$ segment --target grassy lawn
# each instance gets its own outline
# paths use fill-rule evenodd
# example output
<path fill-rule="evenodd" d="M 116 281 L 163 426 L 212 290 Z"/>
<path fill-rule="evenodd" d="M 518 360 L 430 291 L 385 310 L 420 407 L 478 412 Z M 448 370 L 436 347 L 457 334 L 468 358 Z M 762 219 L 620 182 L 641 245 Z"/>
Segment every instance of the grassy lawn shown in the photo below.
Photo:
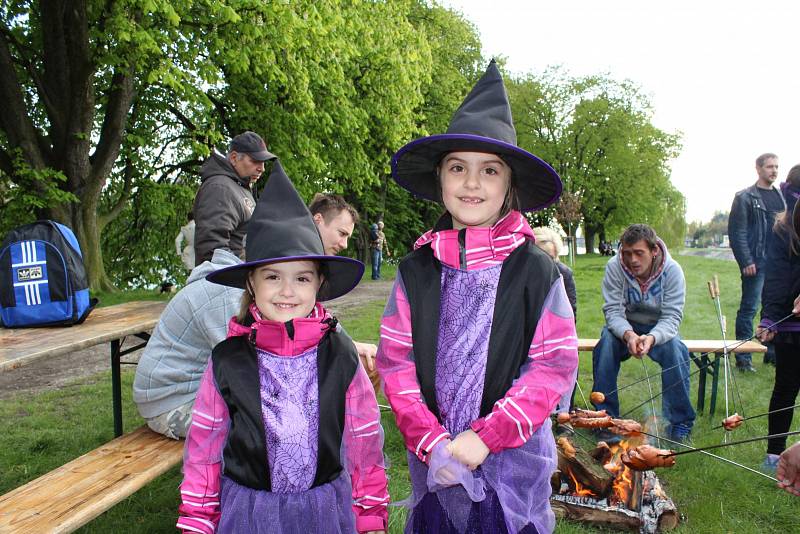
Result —
<path fill-rule="evenodd" d="M 47 393 L 0 402 L 0 493 L 4 493 L 112 439 L 111 392 L 109 373 L 103 373 L 87 381 Z M 768 480 L 696 453 L 680 457 L 676 468 L 660 471 L 659 475 L 685 520 L 675 532 L 687 533 L 750 532 L 797 532 L 799 500 L 779 490 Z M 681 334 L 686 339 L 718 339 L 720 335 L 712 301 L 708 297 L 706 282 L 714 273 L 720 276 L 722 306 L 732 333 L 739 295 L 739 279 L 735 263 L 696 257 L 678 257 L 687 278 L 687 302 Z M 85 527 L 79 532 L 174 532 L 181 470 L 175 468 Z M 594 256 L 579 258 L 574 272 L 578 291 L 578 331 L 580 337 L 598 338 L 602 323 L 600 284 L 606 259 Z M 389 459 L 390 491 L 394 500 L 405 498 L 409 492 L 404 446 L 390 414 L 383 414 L 387 439 L 385 451 Z M 761 356 L 754 359 L 759 372 L 754 375 L 737 376 L 745 410 L 751 414 L 767 411 L 775 370 L 761 365 Z M 377 342 L 377 326 L 384 303 L 377 302 L 346 311 L 339 317 L 352 336 L 361 341 Z M 720 392 L 717 416 L 699 415 L 693 436 L 695 446 L 721 442 L 721 430 L 710 431 L 722 418 L 724 398 Z M 721 450 L 720 454 L 751 467 L 758 467 L 764 456 L 765 444 L 760 442 Z M 131 399 L 132 370 L 123 373 L 123 397 L 125 428 L 130 430 L 142 424 Z M 642 383 L 621 392 L 622 412 L 647 398 L 647 384 Z M 579 381 L 585 393 L 591 392 L 591 354 L 581 354 Z M 628 362 L 623 365 L 619 380 L 621 385 L 643 377 L 640 363 Z M 766 418 L 761 418 L 736 432 L 739 438 L 766 434 Z M 556 529 L 558 533 L 601 532 L 582 525 L 561 521 Z M 393 508 L 390 517 L 390 533 L 402 532 L 404 512 Z M 658 366 L 647 360 L 649 374 L 658 376 Z M 696 399 L 697 375 L 692 378 L 692 399 Z M 646 415 L 643 409 L 632 416 L 641 419 Z M 395 271 L 389 265 L 383 276 L 391 275 Z M 660 392 L 660 379 L 652 385 Z M 135 294 L 137 300 L 147 295 Z"/>

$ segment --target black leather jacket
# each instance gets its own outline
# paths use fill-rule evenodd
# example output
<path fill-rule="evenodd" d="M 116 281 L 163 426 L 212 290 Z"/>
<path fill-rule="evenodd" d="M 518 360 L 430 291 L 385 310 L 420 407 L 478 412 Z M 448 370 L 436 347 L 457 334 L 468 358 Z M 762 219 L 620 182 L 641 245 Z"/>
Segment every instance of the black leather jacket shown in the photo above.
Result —
<path fill-rule="evenodd" d="M 728 219 L 728 233 L 731 247 L 740 270 L 765 258 L 767 241 L 772 229 L 772 218 L 764 205 L 756 185 L 753 185 L 736 193 Z"/>

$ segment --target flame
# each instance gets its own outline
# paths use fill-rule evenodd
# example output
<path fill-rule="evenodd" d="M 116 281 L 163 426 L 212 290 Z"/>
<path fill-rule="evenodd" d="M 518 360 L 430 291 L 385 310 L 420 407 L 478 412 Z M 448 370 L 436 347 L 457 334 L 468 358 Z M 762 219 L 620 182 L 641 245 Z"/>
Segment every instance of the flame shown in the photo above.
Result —
<path fill-rule="evenodd" d="M 570 468 L 567 473 L 573 482 L 574 488 L 573 494 L 579 496 L 583 496 L 596 497 L 596 494 L 589 488 L 584 487 L 576 478 Z"/>
<path fill-rule="evenodd" d="M 633 438 L 630 440 L 622 440 L 617 444 L 611 446 L 612 456 L 608 463 L 603 467 L 615 476 L 612 488 L 612 492 L 609 498 L 609 503 L 620 504 L 627 506 L 630 504 L 634 485 L 634 475 L 633 471 L 623 464 L 620 459 L 621 454 L 629 449 L 638 445 L 642 438 Z M 590 488 L 584 486 L 577 480 L 572 471 L 568 469 L 566 473 L 571 481 L 569 485 L 572 490 L 572 495 L 598 498 L 597 494 Z"/>

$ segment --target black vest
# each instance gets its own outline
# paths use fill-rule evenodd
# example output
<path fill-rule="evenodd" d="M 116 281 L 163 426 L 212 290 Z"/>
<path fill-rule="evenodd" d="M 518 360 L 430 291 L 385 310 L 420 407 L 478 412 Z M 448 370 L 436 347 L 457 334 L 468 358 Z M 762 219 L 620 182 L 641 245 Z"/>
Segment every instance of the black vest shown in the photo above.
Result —
<path fill-rule="evenodd" d="M 228 408 L 230 417 L 230 428 L 223 454 L 225 475 L 242 485 L 255 489 L 271 491 L 271 481 L 267 457 L 266 438 L 261 407 L 258 361 L 256 351 L 247 336 L 235 336 L 222 341 L 213 349 L 212 356 L 214 376 L 218 389 Z M 317 469 L 312 487 L 320 486 L 337 478 L 342 469 L 340 453 L 344 424 L 346 391 L 349 387 L 358 365 L 358 356 L 351 338 L 341 330 L 326 332 L 317 348 L 319 411 L 319 424 Z"/>
<path fill-rule="evenodd" d="M 532 243 L 527 241 L 511 253 L 503 264 L 498 285 L 489 343 L 485 380 L 480 412 L 481 417 L 490 413 L 495 402 L 504 397 L 520 373 L 520 369 L 527 360 L 530 346 L 541 315 L 544 302 L 559 273 L 552 259 Z M 399 266 L 410 307 L 413 338 L 413 350 L 417 376 L 427 406 L 441 422 L 436 396 L 435 378 L 441 298 L 441 263 L 434 256 L 430 246 L 425 246 L 404 257 Z"/>

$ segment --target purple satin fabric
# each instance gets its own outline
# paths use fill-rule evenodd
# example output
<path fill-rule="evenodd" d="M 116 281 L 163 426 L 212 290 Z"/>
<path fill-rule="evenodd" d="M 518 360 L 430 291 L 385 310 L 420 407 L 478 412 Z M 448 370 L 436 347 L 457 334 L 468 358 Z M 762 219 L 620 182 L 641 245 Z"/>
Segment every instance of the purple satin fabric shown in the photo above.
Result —
<path fill-rule="evenodd" d="M 258 349 L 262 413 L 265 430 L 272 491 L 279 493 L 294 493 L 306 491 L 312 486 L 316 472 L 318 451 L 319 413 L 317 360 L 317 349 L 315 347 L 297 356 L 280 356 Z"/>
<path fill-rule="evenodd" d="M 490 335 L 495 301 L 502 265 L 471 271 L 455 269 L 442 265 L 440 319 L 436 363 L 436 397 L 443 425 L 454 437 L 468 428 L 470 424 L 479 417 L 484 385 Z"/>

